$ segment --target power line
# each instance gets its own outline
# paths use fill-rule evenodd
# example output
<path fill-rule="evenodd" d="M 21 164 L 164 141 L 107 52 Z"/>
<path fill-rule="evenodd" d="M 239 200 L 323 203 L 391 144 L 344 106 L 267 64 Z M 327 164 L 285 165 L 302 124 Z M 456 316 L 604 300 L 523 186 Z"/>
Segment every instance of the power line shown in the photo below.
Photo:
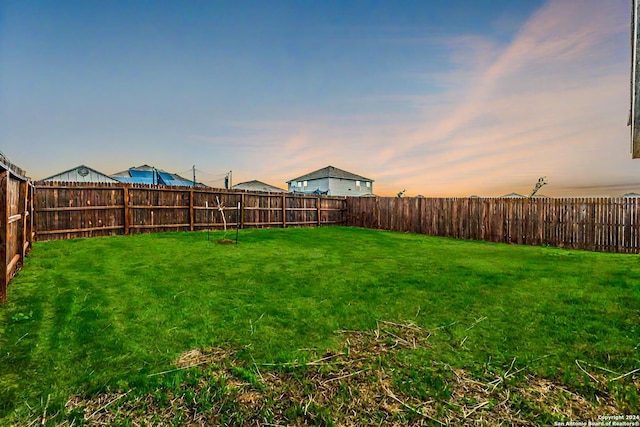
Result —
<path fill-rule="evenodd" d="M 221 173 L 210 173 L 205 171 L 199 170 L 201 169 L 196 168 L 196 171 L 203 174 L 215 177 L 217 176 L 222 177 L 226 176 L 230 173 L 229 172 Z M 191 171 L 192 169 L 188 170 Z"/>

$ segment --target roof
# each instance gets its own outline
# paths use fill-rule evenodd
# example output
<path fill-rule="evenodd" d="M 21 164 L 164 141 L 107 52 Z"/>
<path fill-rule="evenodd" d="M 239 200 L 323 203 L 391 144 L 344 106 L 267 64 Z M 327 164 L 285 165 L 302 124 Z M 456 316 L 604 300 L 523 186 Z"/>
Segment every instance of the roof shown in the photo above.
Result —
<path fill-rule="evenodd" d="M 258 180 L 253 180 L 237 184 L 232 187 L 234 189 L 246 190 L 250 191 L 273 192 L 287 192 L 282 189 L 260 181 Z"/>
<path fill-rule="evenodd" d="M 133 167 L 123 171 L 111 175 L 111 178 L 123 183 L 147 184 L 173 186 L 184 186 L 193 187 L 194 185 L 193 180 L 188 179 L 145 164 L 137 167 Z M 205 187 L 205 185 L 200 183 L 196 183 L 196 186 L 201 187 Z"/>
<path fill-rule="evenodd" d="M 503 198 L 526 198 L 526 196 L 514 192 L 507 194 L 499 197 Z"/>
<path fill-rule="evenodd" d="M 117 183 L 118 181 L 101 172 L 83 164 L 40 180 L 41 181 L 72 182 L 108 183 Z"/>
<path fill-rule="evenodd" d="M 289 183 L 293 181 L 308 180 L 327 178 L 333 178 L 355 180 L 369 181 L 373 182 L 374 180 L 331 166 L 326 167 L 310 173 L 288 181 L 286 182 Z"/>
<path fill-rule="evenodd" d="M 137 167 L 132 167 L 126 170 L 112 174 L 112 177 L 116 176 L 131 177 L 131 170 L 138 171 L 161 171 L 161 170 L 151 166 L 145 164 Z"/>

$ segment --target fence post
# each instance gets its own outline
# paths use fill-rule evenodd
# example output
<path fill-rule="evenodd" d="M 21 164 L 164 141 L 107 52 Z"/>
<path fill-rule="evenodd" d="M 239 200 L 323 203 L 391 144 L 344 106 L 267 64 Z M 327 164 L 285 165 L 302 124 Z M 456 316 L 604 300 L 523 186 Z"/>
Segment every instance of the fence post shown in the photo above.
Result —
<path fill-rule="evenodd" d="M 36 194 L 36 189 L 34 185 L 30 183 L 30 234 L 31 232 L 30 239 L 32 245 L 35 240 L 36 236 L 36 231 L 34 227 L 35 223 L 35 219 L 34 202 Z"/>
<path fill-rule="evenodd" d="M 0 267 L 2 270 L 2 274 L 0 274 L 0 305 L 6 301 L 8 279 L 7 281 L 7 238 L 9 205 L 8 207 L 9 196 L 8 192 L 9 186 L 10 173 L 8 170 L 0 173 L 0 205 L 2 205 L 2 209 L 0 212 Z"/>
<path fill-rule="evenodd" d="M 129 216 L 130 212 L 129 208 L 130 200 L 129 188 L 126 186 L 123 187 L 124 221 L 124 235 L 128 235 L 130 231 L 130 218 Z"/>
<path fill-rule="evenodd" d="M 283 193 L 282 200 L 283 198 L 282 209 L 282 218 L 283 228 L 286 228 L 286 211 L 287 213 L 286 206 L 286 193 Z"/>
<path fill-rule="evenodd" d="M 240 221 L 241 223 L 240 228 L 244 229 L 245 227 L 245 192 L 244 192 L 242 193 L 241 194 L 241 202 Z"/>
<path fill-rule="evenodd" d="M 418 211 L 419 209 L 418 216 L 418 230 L 419 234 L 423 234 L 423 198 L 419 196 L 418 201 Z"/>
<path fill-rule="evenodd" d="M 194 231 L 195 216 L 194 215 L 194 189 L 190 189 L 190 199 L 189 203 L 190 203 L 189 207 L 190 211 L 190 231 Z"/>
<path fill-rule="evenodd" d="M 25 187 L 25 207 L 24 226 L 25 244 L 25 248 L 24 255 L 26 256 L 29 251 L 32 244 L 32 233 L 31 222 L 32 212 L 30 208 L 31 202 L 31 184 L 28 180 Z"/>
<path fill-rule="evenodd" d="M 320 227 L 321 225 L 321 197 L 319 196 L 318 195 L 316 199 L 317 201 L 317 226 Z"/>
<path fill-rule="evenodd" d="M 19 237 L 18 241 L 21 246 L 20 251 L 21 258 L 23 263 L 26 255 L 27 249 L 27 220 L 28 212 L 27 208 L 28 198 L 28 183 L 29 182 L 25 181 L 19 184 L 19 197 L 20 205 L 19 210 L 22 217 L 19 231 L 21 239 Z"/>
<path fill-rule="evenodd" d="M 29 214 L 28 229 L 28 239 L 30 243 L 30 246 L 32 246 L 35 239 L 35 231 L 33 227 L 34 223 L 34 218 L 33 201 L 35 194 L 34 185 L 29 181 L 28 188 L 28 210 Z"/>

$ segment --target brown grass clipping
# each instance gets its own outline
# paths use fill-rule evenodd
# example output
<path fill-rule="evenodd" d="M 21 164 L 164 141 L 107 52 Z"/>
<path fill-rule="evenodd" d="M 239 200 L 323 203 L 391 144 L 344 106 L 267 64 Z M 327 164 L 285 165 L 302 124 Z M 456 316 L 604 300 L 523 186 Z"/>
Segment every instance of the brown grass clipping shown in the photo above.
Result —
<path fill-rule="evenodd" d="M 66 405 L 67 412 L 82 413 L 82 423 L 92 426 L 130 425 L 135 426 L 166 425 L 204 426 L 222 425 L 255 426 L 305 426 L 309 425 L 364 426 L 440 426 L 553 425 L 554 421 L 585 423 L 602 421 L 602 416 L 620 415 L 624 411 L 605 386 L 607 379 L 589 371 L 592 383 L 590 399 L 561 384 L 525 373 L 525 368 L 516 369 L 515 358 L 508 370 L 499 374 L 486 372 L 478 378 L 463 370 L 436 363 L 432 372 L 413 369 L 404 365 L 397 350 L 414 350 L 429 347 L 430 333 L 415 325 L 380 321 L 374 331 L 337 331 L 345 337 L 341 350 L 322 353 L 307 349 L 309 361 L 274 364 L 251 364 L 236 359 L 233 351 L 220 348 L 194 349 L 181 355 L 175 364 L 177 368 L 154 375 L 169 375 L 177 371 L 184 371 L 191 376 L 179 387 L 135 397 L 126 392 L 103 394 L 89 398 L 73 396 Z M 435 380 L 431 388 L 412 388 L 412 375 L 432 375 Z M 623 379 L 640 388 L 640 381 L 634 373 Z M 69 426 L 75 421 L 64 421 Z"/>

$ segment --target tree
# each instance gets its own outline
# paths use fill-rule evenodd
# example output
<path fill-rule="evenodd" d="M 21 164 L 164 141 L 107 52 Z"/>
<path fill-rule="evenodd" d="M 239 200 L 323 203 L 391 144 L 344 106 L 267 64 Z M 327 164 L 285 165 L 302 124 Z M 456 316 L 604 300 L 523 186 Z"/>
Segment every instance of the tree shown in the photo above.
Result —
<path fill-rule="evenodd" d="M 529 198 L 532 198 L 538 191 L 541 187 L 547 184 L 546 177 L 543 177 L 539 178 Z"/>

